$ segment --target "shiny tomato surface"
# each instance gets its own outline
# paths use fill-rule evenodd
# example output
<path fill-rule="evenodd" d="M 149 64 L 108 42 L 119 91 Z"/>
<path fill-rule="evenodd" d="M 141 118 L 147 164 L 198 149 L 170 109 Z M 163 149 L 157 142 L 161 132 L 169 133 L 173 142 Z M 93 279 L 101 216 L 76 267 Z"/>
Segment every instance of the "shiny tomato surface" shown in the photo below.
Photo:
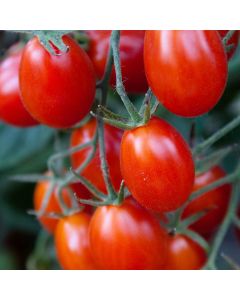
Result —
<path fill-rule="evenodd" d="M 62 218 L 58 223 L 54 236 L 55 242 L 56 252 L 58 260 L 62 268 L 66 270 L 93 270 L 97 268 L 93 260 L 92 255 L 90 249 L 88 231 L 89 227 L 89 223 L 91 218 L 88 214 L 82 212 L 77 214 Z"/>
<path fill-rule="evenodd" d="M 59 50 L 53 47 L 57 55 L 50 54 L 40 43 L 36 36 L 28 42 L 24 49 L 20 67 L 20 86 L 23 103 L 32 116 L 42 123 L 51 127 L 62 128 L 70 127 L 78 122 L 89 113 L 94 100 L 95 92 L 95 73 L 91 61 L 83 49 L 70 37 L 64 35 L 63 41 L 69 48 L 68 53 L 59 53 Z"/>
<path fill-rule="evenodd" d="M 168 270 L 196 270 L 201 269 L 206 261 L 206 254 L 203 248 L 194 241 L 183 235 L 177 234 L 174 236 L 169 236 L 168 243 L 168 247 L 166 263 L 165 268 Z"/>
<path fill-rule="evenodd" d="M 227 51 L 227 56 L 228 60 L 230 60 L 235 52 L 237 48 L 239 40 L 239 34 L 238 30 L 236 30 L 232 37 L 229 40 L 227 44 L 227 46 L 228 46 L 232 45 L 232 49 L 228 52 Z M 219 33 L 222 39 L 226 36 L 229 31 L 230 30 L 218 30 Z"/>
<path fill-rule="evenodd" d="M 32 118 L 30 114 L 26 110 L 23 105 L 20 97 L 19 82 L 19 68 L 22 52 L 21 48 L 16 51 L 12 51 L 12 48 L 10 48 L 9 52 L 5 58 L 2 61 L 0 65 L 0 120 L 14 126 L 25 127 L 36 125 L 39 123 Z"/>
<path fill-rule="evenodd" d="M 144 54 L 144 60 L 147 79 L 150 87 L 158 99 L 169 111 L 180 116 L 187 117 L 195 117 L 208 112 L 215 106 L 220 99 L 225 88 L 227 77 L 227 58 L 218 31 L 212 30 L 150 30 L 145 33 Z"/>
<path fill-rule="evenodd" d="M 162 269 L 165 260 L 166 250 L 166 233 L 160 226 L 158 220 L 149 212 L 131 200 L 126 200 L 121 206 L 108 206 L 98 207 L 94 214 L 90 223 L 89 232 L 91 249 L 94 259 L 101 269 L 114 269 L 118 270 L 123 269 Z"/>
<path fill-rule="evenodd" d="M 188 198 L 192 190 L 194 179 L 194 164 L 190 149 L 178 131 L 165 121 L 157 117 L 153 117 L 146 125 L 125 131 L 122 140 L 121 147 L 120 162 L 122 175 L 129 190 L 137 201 L 145 207 L 160 212 L 165 212 L 174 210 L 181 206 Z"/>
<path fill-rule="evenodd" d="M 144 70 L 143 55 L 143 51 L 144 37 L 145 31 L 141 30 L 122 30 L 120 37 L 120 55 L 122 75 L 123 80 L 126 91 L 130 93 L 142 93 L 146 92 L 148 87 L 146 79 Z M 89 38 L 89 46 L 88 53 L 93 63 L 98 78 L 102 78 L 105 68 L 109 48 L 111 31 L 109 30 L 90 30 L 86 32 Z M 111 76 L 111 84 L 114 88 L 116 84 L 115 72 L 113 69 Z"/>
<path fill-rule="evenodd" d="M 109 168 L 110 173 L 110 177 L 115 188 L 118 190 L 120 186 L 121 180 L 120 164 L 119 160 L 120 150 L 120 146 L 122 134 L 122 130 L 116 128 L 105 123 L 104 129 L 106 156 Z M 101 169 L 101 164 L 99 156 L 99 150 L 98 148 L 93 158 L 81 174 L 99 189 L 103 192 L 106 192 L 106 189 Z M 71 136 L 71 147 L 83 144 L 90 141 L 93 137 L 95 133 L 96 129 L 96 119 L 92 119 L 82 127 L 78 129 L 74 130 Z M 71 155 L 71 160 L 73 168 L 76 169 L 81 165 L 92 151 L 92 147 L 89 147 L 82 150 Z"/>
<path fill-rule="evenodd" d="M 205 215 L 196 222 L 191 225 L 191 229 L 196 231 L 204 236 L 208 236 L 219 226 L 223 219 L 225 215 L 229 202 L 231 194 L 231 184 L 226 184 L 210 191 L 195 199 L 188 204 L 183 213 L 183 218 L 186 218 L 201 211 L 205 211 Z M 222 178 L 227 175 L 221 167 L 217 166 L 201 174 L 196 176 L 193 188 L 193 191 L 196 191 Z"/>

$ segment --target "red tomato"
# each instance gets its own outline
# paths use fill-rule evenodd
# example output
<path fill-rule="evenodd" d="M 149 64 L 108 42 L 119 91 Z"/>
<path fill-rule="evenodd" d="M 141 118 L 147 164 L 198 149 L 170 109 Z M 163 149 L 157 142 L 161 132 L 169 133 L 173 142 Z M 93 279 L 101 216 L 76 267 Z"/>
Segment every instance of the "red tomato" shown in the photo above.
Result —
<path fill-rule="evenodd" d="M 108 206 L 98 207 L 93 216 L 89 228 L 90 244 L 93 256 L 100 268 L 105 269 L 162 269 L 164 263 L 166 252 L 166 233 L 160 226 L 156 218 L 146 210 L 131 200 L 126 201 L 120 206 Z"/>
<path fill-rule="evenodd" d="M 162 30 L 151 30 L 145 32 L 144 57 L 146 75 L 150 86 L 152 90 L 160 102 L 171 112 L 184 117 L 195 117 L 208 112 L 216 105 L 222 95 L 226 84 L 227 76 L 227 59 L 219 34 L 215 31 L 208 30 L 204 31 L 199 30 L 187 31 L 181 30 L 177 31 L 171 30 L 166 31 Z"/>
<path fill-rule="evenodd" d="M 41 181 L 39 182 L 38 182 L 35 188 L 34 195 L 34 208 L 37 212 L 41 209 L 42 205 L 42 203 L 46 194 L 50 187 L 50 182 L 46 181 Z M 59 205 L 58 198 L 56 191 L 56 189 L 55 188 L 53 192 L 50 196 L 47 207 L 46 208 L 45 213 L 61 213 L 61 209 Z M 39 218 L 39 221 L 46 230 L 51 233 L 54 233 L 55 230 L 59 219 L 46 216 L 44 216 Z M 67 188 L 65 188 L 62 195 L 65 202 L 68 207 L 71 207 L 71 196 Z M 78 189 L 78 193 L 77 193 L 80 198 L 84 198 L 88 197 L 89 193 L 88 192 L 84 187 L 79 185 L 77 188 Z"/>
<path fill-rule="evenodd" d="M 19 83 L 18 77 L 20 61 L 21 60 L 22 50 L 14 51 L 10 48 L 9 52 L 6 58 L 1 62 L 0 67 L 0 119 L 7 123 L 11 125 L 22 127 L 32 126 L 39 123 L 31 117 L 24 107 L 20 98 Z"/>
<path fill-rule="evenodd" d="M 143 59 L 143 51 L 144 37 L 145 31 L 141 30 L 122 30 L 120 38 L 120 54 L 122 74 L 123 79 L 125 88 L 127 92 L 132 93 L 142 93 L 146 92 L 148 87 L 145 75 Z M 111 31 L 97 30 L 86 31 L 90 39 L 89 48 L 88 53 L 92 61 L 96 71 L 98 77 L 101 78 L 103 76 L 108 53 Z M 114 88 L 116 84 L 116 77 L 114 69 L 111 75 L 111 84 Z"/>
<path fill-rule="evenodd" d="M 228 42 L 227 45 L 233 45 L 233 48 L 227 53 L 227 57 L 229 61 L 235 52 L 237 48 L 239 40 L 239 35 L 238 31 L 236 31 Z M 223 40 L 224 36 L 225 37 L 229 30 L 218 30 L 218 32 Z"/>
<path fill-rule="evenodd" d="M 106 155 L 107 161 L 109 166 L 110 176 L 114 186 L 117 190 L 119 188 L 121 181 L 121 176 L 119 158 L 120 146 L 122 134 L 122 130 L 116 128 L 112 126 L 105 124 L 104 128 Z M 104 181 L 101 170 L 101 165 L 99 155 L 99 151 L 98 148 L 93 158 L 91 161 L 81 174 L 83 176 L 94 184 L 97 188 L 103 192 L 106 192 L 106 189 Z M 89 141 L 93 138 L 96 128 L 96 119 L 92 119 L 82 127 L 73 131 L 71 138 L 71 147 L 73 147 L 85 143 Z M 82 164 L 91 152 L 93 148 L 89 147 L 83 150 L 76 152 L 71 156 L 71 160 L 73 168 L 76 169 Z"/>
<path fill-rule="evenodd" d="M 92 270 L 97 269 L 92 257 L 90 249 L 88 233 L 89 225 L 91 217 L 85 213 L 80 213 L 63 218 L 59 221 L 54 235 L 55 241 L 56 252 L 58 260 L 62 268 L 68 270 Z"/>
<path fill-rule="evenodd" d="M 198 244 L 194 241 L 183 235 L 178 234 L 174 236 L 169 236 L 168 243 L 168 252 L 165 268 L 168 270 L 196 270 L 201 269 L 206 261 L 206 254 L 203 248 Z"/>
<path fill-rule="evenodd" d="M 202 211 L 207 210 L 206 214 L 200 219 L 198 221 L 191 225 L 191 229 L 192 229 L 205 236 L 209 236 L 221 223 L 225 215 L 229 202 L 231 194 L 231 184 L 226 184 L 206 193 L 189 203 L 183 213 L 183 218 L 186 218 L 198 212 Z M 195 177 L 193 191 L 196 191 L 227 175 L 222 168 L 218 166 L 211 168 L 210 170 Z"/>
<path fill-rule="evenodd" d="M 135 199 L 142 205 L 147 208 L 160 212 L 165 212 L 174 210 L 181 206 L 188 198 L 192 190 L 194 178 L 194 165 L 190 149 L 178 131 L 164 120 L 154 117 L 146 125 L 130 130 L 125 131 L 122 140 L 120 158 L 120 163 L 122 175 L 129 190 Z"/>
<path fill-rule="evenodd" d="M 94 70 L 91 62 L 87 55 L 73 39 L 67 36 L 63 36 L 63 41 L 69 48 L 69 52 L 58 55 L 52 55 L 44 48 L 36 37 L 29 41 L 24 50 L 20 67 L 20 87 L 24 104 L 29 112 L 40 122 L 51 127 L 62 128 L 70 127 L 79 121 L 88 114 L 94 101 L 95 91 L 95 79 Z M 58 54 L 59 50 L 53 47 Z"/>

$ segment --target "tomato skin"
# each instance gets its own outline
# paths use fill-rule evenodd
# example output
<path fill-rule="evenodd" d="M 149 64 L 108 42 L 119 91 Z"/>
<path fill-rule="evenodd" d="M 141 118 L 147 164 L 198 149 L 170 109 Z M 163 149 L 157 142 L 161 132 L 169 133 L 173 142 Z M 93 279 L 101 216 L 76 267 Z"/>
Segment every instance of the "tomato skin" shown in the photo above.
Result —
<path fill-rule="evenodd" d="M 222 45 L 220 37 L 217 31 L 183 30 L 170 30 L 166 31 L 162 30 L 151 30 L 146 32 L 144 46 L 144 56 L 145 70 L 148 82 L 153 92 L 161 103 L 171 112 L 180 116 L 187 117 L 195 117 L 208 112 L 216 105 L 222 95 L 226 84 L 227 76 L 227 58 Z"/>
<path fill-rule="evenodd" d="M 188 198 L 192 190 L 194 178 L 194 164 L 190 150 L 187 144 L 177 130 L 165 121 L 154 116 L 146 125 L 130 130 L 125 131 L 122 139 L 120 157 L 120 165 L 123 178 L 129 190 L 135 199 L 143 206 L 158 212 L 166 212 L 174 210 L 181 206 Z"/>
<path fill-rule="evenodd" d="M 167 250 L 168 248 L 168 253 L 166 261 L 165 269 L 170 270 L 196 270 L 201 269 L 206 261 L 206 254 L 203 248 L 194 241 L 186 236 L 179 234 L 174 235 L 176 236 L 169 236 Z"/>
<path fill-rule="evenodd" d="M 77 214 L 62 218 L 58 223 L 56 229 L 54 236 L 56 252 L 58 260 L 62 268 L 66 270 L 93 270 L 97 269 L 97 267 L 93 260 L 91 253 L 89 242 L 88 230 L 91 217 L 87 214 L 82 212 Z"/>
<path fill-rule="evenodd" d="M 122 74 L 123 79 L 125 88 L 127 92 L 132 93 L 146 93 L 148 86 L 145 75 L 143 59 L 143 50 L 145 30 L 122 30 L 120 37 L 120 55 Z M 90 30 L 86 32 L 90 39 L 89 44 L 89 48 L 88 53 L 93 63 L 98 78 L 102 78 L 104 72 L 108 54 L 111 31 L 109 30 Z M 114 87 L 116 86 L 116 77 L 114 69 L 111 74 L 110 84 Z"/>
<path fill-rule="evenodd" d="M 23 102 L 28 111 L 40 122 L 51 127 L 60 128 L 66 128 L 75 124 L 88 114 L 94 101 L 95 91 L 95 76 L 93 67 L 89 58 L 83 49 L 70 37 L 64 35 L 63 40 L 69 48 L 69 52 L 58 55 L 50 55 L 40 43 L 37 37 L 30 40 L 24 49 L 20 67 L 20 86 Z"/>
<path fill-rule="evenodd" d="M 226 184 L 206 193 L 192 201 L 188 204 L 183 213 L 183 219 L 188 217 L 200 211 L 207 210 L 206 214 L 200 219 L 196 222 L 190 226 L 191 229 L 206 237 L 213 233 L 216 228 L 220 225 L 225 215 L 229 202 L 231 194 L 231 184 Z M 221 167 L 217 166 L 201 174 L 196 176 L 193 188 L 193 191 L 196 191 L 220 179 L 226 175 L 225 171 Z"/>
<path fill-rule="evenodd" d="M 227 45 L 231 45 L 232 44 L 234 45 L 232 49 L 227 54 L 227 59 L 230 60 L 235 52 L 237 48 L 239 40 L 239 35 L 238 31 L 236 31 L 228 42 Z M 225 37 L 229 30 L 218 30 L 218 32 L 223 40 L 224 36 Z"/>
<path fill-rule="evenodd" d="M 116 128 L 105 123 L 104 128 L 106 156 L 109 167 L 110 175 L 114 187 L 118 190 L 120 186 L 121 181 L 121 177 L 119 157 L 120 147 L 122 135 L 123 134 L 122 130 Z M 81 174 L 83 176 L 91 182 L 101 191 L 106 193 L 106 189 L 101 169 L 101 165 L 99 157 L 99 150 L 98 148 L 93 158 Z M 70 143 L 72 147 L 88 142 L 92 139 L 96 130 L 96 119 L 92 119 L 82 127 L 73 131 Z M 71 157 L 71 162 L 74 169 L 77 169 L 85 160 L 90 153 L 92 148 L 88 147 L 83 150 L 74 153 Z"/>
<path fill-rule="evenodd" d="M 36 125 L 39 123 L 33 119 L 23 106 L 20 96 L 19 85 L 19 81 L 18 77 L 20 61 L 21 60 L 22 50 L 15 51 L 13 52 L 11 47 L 8 53 L 6 58 L 1 62 L 0 67 L 0 119 L 9 124 L 14 126 L 23 127 L 27 127 Z"/>
<path fill-rule="evenodd" d="M 89 230 L 90 244 L 94 259 L 101 269 L 117 270 L 156 269 L 162 269 L 164 263 L 166 252 L 166 233 L 160 226 L 158 220 L 149 212 L 133 201 L 129 200 L 125 200 L 123 204 L 119 206 L 108 206 L 98 207 L 91 220 Z"/>
<path fill-rule="evenodd" d="M 50 187 L 50 182 L 48 181 L 41 181 L 36 184 L 36 185 L 33 198 L 34 198 L 34 208 L 37 212 L 41 209 L 42 203 L 46 194 Z M 49 200 L 48 204 L 46 208 L 45 213 L 61 213 L 61 209 L 58 202 L 58 198 L 56 188 L 55 188 L 51 194 Z M 39 221 L 44 228 L 50 233 L 54 233 L 54 232 L 59 221 L 60 220 L 56 218 L 52 218 L 45 216 L 43 216 L 38 218 Z M 88 196 L 88 192 L 82 185 L 78 184 L 77 185 L 79 186 L 72 188 L 75 192 L 77 188 L 77 193 L 80 198 L 85 198 Z M 64 200 L 67 206 L 70 207 L 71 205 L 71 196 L 67 188 L 64 188 L 62 194 Z M 88 206 L 87 211 L 89 211 L 89 207 Z"/>

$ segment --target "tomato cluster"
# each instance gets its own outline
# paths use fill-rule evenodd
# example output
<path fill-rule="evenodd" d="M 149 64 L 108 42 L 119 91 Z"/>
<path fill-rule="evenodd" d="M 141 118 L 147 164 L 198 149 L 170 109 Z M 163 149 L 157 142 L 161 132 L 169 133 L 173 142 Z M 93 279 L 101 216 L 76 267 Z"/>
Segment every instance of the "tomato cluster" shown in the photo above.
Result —
<path fill-rule="evenodd" d="M 69 152 L 71 167 L 84 178 L 85 184 L 73 181 L 66 184 L 62 190 L 58 191 L 58 181 L 39 181 L 34 191 L 34 209 L 39 212 L 38 218 L 43 227 L 54 236 L 57 257 L 62 269 L 201 269 L 207 260 L 207 253 L 198 242 L 187 235 L 187 231 L 191 230 L 206 238 L 210 238 L 221 223 L 228 207 L 231 191 L 231 184 L 226 184 L 214 189 L 187 203 L 191 194 L 225 176 L 224 170 L 219 166 L 214 166 L 199 174 L 195 174 L 195 167 L 191 149 L 178 130 L 162 118 L 155 116 L 150 116 L 145 123 L 138 123 L 124 131 L 109 124 L 104 124 L 104 141 L 106 161 L 109 169 L 109 177 L 117 194 L 123 180 L 131 196 L 93 209 L 79 202 L 75 206 L 75 211 L 71 209 L 76 198 L 88 200 L 92 198 L 100 204 L 102 195 L 107 196 L 108 191 L 102 171 L 100 147 L 98 143 L 91 160 L 80 173 L 79 169 L 94 149 L 94 145 L 89 145 L 83 149 Z M 67 35 L 63 36 L 63 42 L 68 48 L 68 52 L 63 52 L 54 44 L 49 42 L 55 55 L 47 51 L 36 36 L 30 40 L 22 50 L 10 51 L 0 65 L 0 119 L 17 126 L 32 126 L 38 123 L 59 129 L 64 129 L 72 127 L 88 116 L 94 103 L 96 88 L 96 78 L 101 79 L 104 75 L 110 44 L 111 31 L 92 31 L 85 31 L 89 41 L 87 53 L 83 50 L 73 38 Z M 148 31 L 122 31 L 119 46 L 123 83 L 127 93 L 145 93 L 149 85 L 159 102 L 172 113 L 184 117 L 196 117 L 208 112 L 218 103 L 225 88 L 228 73 L 227 62 L 232 56 L 238 44 L 238 32 L 228 40 L 224 48 L 221 38 L 225 37 L 228 31 L 205 30 L 181 31 L 148 30 Z M 90 118 L 79 127 L 71 130 L 69 149 L 91 142 L 98 131 L 98 119 Z M 167 217 L 185 205 L 179 223 L 198 213 L 204 212 L 203 216 L 191 224 L 185 232 L 169 230 L 170 223 Z M 113 66 L 110 77 L 110 83 L 113 88 L 116 84 L 116 70 Z M 66 215 L 62 210 L 62 204 L 69 211 Z M 226 46 L 232 46 L 230 51 L 226 53 Z M 91 191 L 90 185 L 95 187 L 95 192 Z M 52 177 L 54 173 L 46 173 Z"/>

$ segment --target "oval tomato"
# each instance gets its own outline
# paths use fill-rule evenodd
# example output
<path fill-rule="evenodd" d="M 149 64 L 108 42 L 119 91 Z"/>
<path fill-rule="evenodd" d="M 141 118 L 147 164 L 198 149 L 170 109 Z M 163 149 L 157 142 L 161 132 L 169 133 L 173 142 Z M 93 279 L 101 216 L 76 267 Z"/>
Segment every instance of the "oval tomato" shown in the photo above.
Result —
<path fill-rule="evenodd" d="M 131 200 L 126 200 L 121 206 L 108 206 L 98 207 L 95 212 L 90 223 L 89 232 L 90 240 L 90 244 L 93 256 L 100 268 L 105 269 L 159 269 L 163 268 L 166 253 L 166 233 L 160 226 L 156 218 L 146 210 Z"/>
<path fill-rule="evenodd" d="M 148 82 L 153 92 L 161 103 L 171 112 L 184 117 L 195 117 L 203 114 L 211 110 L 217 103 L 222 95 L 226 84 L 227 76 L 227 59 L 219 34 L 215 31 L 205 30 L 207 31 L 195 30 L 166 30 L 151 30 L 145 32 L 144 55 L 145 69 Z"/>
<path fill-rule="evenodd" d="M 95 92 L 95 78 L 93 66 L 88 56 L 74 40 L 68 36 L 64 36 L 63 41 L 69 48 L 69 52 L 58 55 L 52 55 L 42 46 L 37 37 L 30 40 L 24 49 L 20 67 L 20 86 L 23 103 L 32 116 L 42 123 L 51 127 L 62 128 L 70 127 L 78 122 L 89 113 L 94 100 Z M 53 47 L 57 53 L 60 51 Z"/>
<path fill-rule="evenodd" d="M 129 190 L 135 199 L 142 205 L 147 208 L 160 212 L 165 212 L 174 210 L 181 206 L 188 198 L 192 190 L 194 178 L 194 165 L 190 149 L 178 131 L 164 120 L 154 117 L 146 125 L 138 127 L 134 129 L 125 131 L 122 140 L 120 158 L 120 163 L 122 175 Z"/>
<path fill-rule="evenodd" d="M 206 254 L 203 248 L 198 244 L 196 242 L 185 236 L 180 234 L 176 234 L 175 236 L 169 236 L 168 243 L 168 247 L 166 263 L 165 268 L 168 270 L 196 270 L 201 269 L 206 261 Z"/>
<path fill-rule="evenodd" d="M 44 198 L 50 187 L 50 182 L 48 181 L 41 181 L 37 183 L 37 184 L 34 191 L 34 208 L 37 212 L 41 209 Z M 57 193 L 55 188 L 51 194 L 47 205 L 45 211 L 46 215 L 48 213 L 61 213 L 61 207 L 60 209 Z M 46 216 L 43 216 L 38 218 L 39 221 L 44 228 L 50 233 L 54 233 L 55 230 L 59 219 L 54 218 Z M 84 198 L 84 199 L 89 197 L 89 193 L 88 192 L 82 185 L 78 184 L 73 189 L 75 192 L 77 188 L 77 193 L 80 198 Z M 71 195 L 68 189 L 69 188 L 64 188 L 62 192 L 62 196 L 64 200 L 66 205 L 70 208 L 72 203 L 71 199 Z"/>
<path fill-rule="evenodd" d="M 227 44 L 228 46 L 231 45 L 234 47 L 228 52 L 227 53 L 227 57 L 229 61 L 235 52 L 237 48 L 239 40 L 239 32 L 236 30 L 232 37 L 229 40 Z M 229 30 L 218 30 L 218 32 L 220 35 L 222 39 L 226 36 Z"/>
<path fill-rule="evenodd" d="M 39 123 L 31 117 L 24 107 L 20 98 L 19 81 L 18 77 L 19 73 L 19 68 L 22 52 L 22 50 L 15 51 L 11 50 L 14 49 L 11 47 L 5 59 L 1 62 L 0 67 L 0 119 L 7 123 L 11 125 L 22 127 L 26 127 L 36 125 Z"/>
<path fill-rule="evenodd" d="M 56 252 L 58 260 L 62 268 L 68 270 L 92 270 L 97 269 L 92 257 L 90 249 L 88 233 L 89 225 L 91 217 L 87 214 L 82 212 L 77 214 L 62 218 L 58 223 L 54 235 Z"/>
<path fill-rule="evenodd" d="M 219 226 L 223 219 L 227 209 L 229 202 L 231 194 L 231 184 L 226 184 L 206 193 L 190 202 L 185 209 L 182 217 L 186 218 L 198 212 L 206 210 L 206 214 L 196 222 L 190 226 L 192 230 L 196 231 L 201 234 L 207 237 Z M 225 171 L 221 167 L 217 166 L 195 177 L 195 183 L 194 181 L 193 191 L 196 191 L 220 179 L 226 175 Z"/>
<path fill-rule="evenodd" d="M 118 190 L 120 186 L 121 180 L 121 176 L 119 158 L 120 146 L 122 134 L 122 130 L 116 128 L 105 123 L 104 128 L 105 144 L 106 154 L 106 158 L 108 163 L 110 175 L 114 187 Z M 103 192 L 107 192 L 102 174 L 98 148 L 93 158 L 81 174 L 100 190 Z M 90 121 L 80 128 L 73 131 L 71 138 L 71 147 L 73 147 L 90 141 L 93 137 L 96 130 L 96 119 L 91 119 Z M 92 147 L 89 147 L 82 150 L 71 155 L 71 160 L 73 168 L 76 169 L 81 165 L 92 151 Z"/>
<path fill-rule="evenodd" d="M 120 55 L 122 74 L 123 79 L 125 88 L 127 92 L 132 93 L 142 93 L 146 92 L 148 87 L 145 75 L 143 59 L 143 48 L 145 31 L 141 30 L 122 30 L 120 38 Z M 90 30 L 86 32 L 89 37 L 89 46 L 88 53 L 93 63 L 96 73 L 99 78 L 102 78 L 105 68 L 109 48 L 111 32 L 110 30 Z M 111 79 L 110 81 L 112 86 L 115 87 L 116 83 L 116 77 L 114 69 L 111 74 Z"/>

